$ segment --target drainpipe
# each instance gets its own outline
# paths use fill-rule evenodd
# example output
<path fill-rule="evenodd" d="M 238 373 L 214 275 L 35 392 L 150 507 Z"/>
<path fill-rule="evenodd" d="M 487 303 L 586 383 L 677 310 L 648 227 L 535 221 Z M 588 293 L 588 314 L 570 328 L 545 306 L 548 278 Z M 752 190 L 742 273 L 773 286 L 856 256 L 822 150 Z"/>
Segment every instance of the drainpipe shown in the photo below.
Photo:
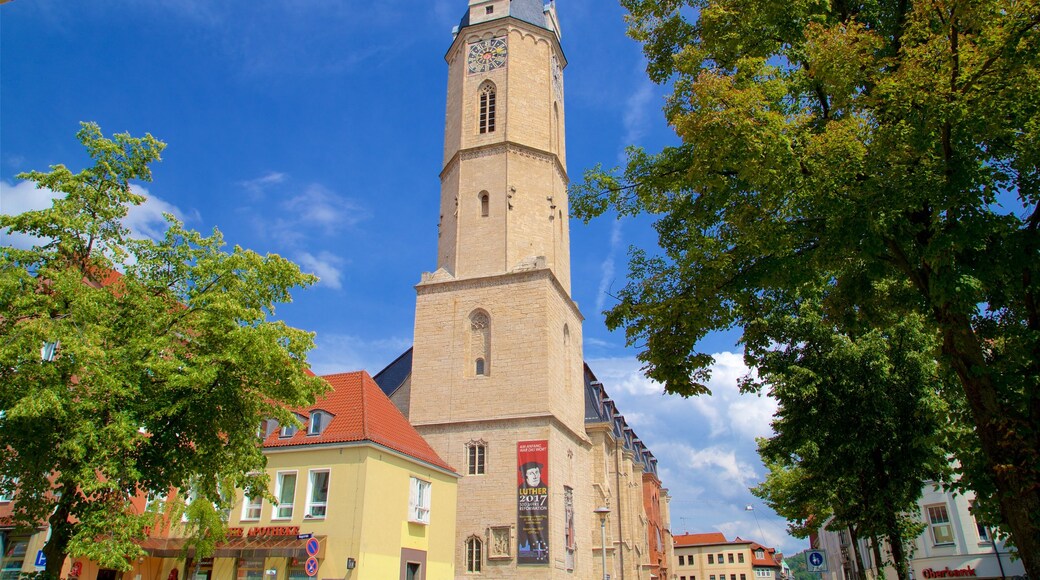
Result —
<path fill-rule="evenodd" d="M 623 535 L 622 516 L 623 512 L 622 507 L 622 500 L 623 496 L 621 488 L 620 469 L 620 460 L 618 443 L 616 441 L 615 448 L 616 483 L 618 498 L 618 548 L 620 571 L 620 579 L 624 580 L 625 576 L 623 540 Z M 622 430 L 622 441 L 624 434 Z"/>
<path fill-rule="evenodd" d="M 998 564 L 1001 574 L 1001 579 L 1006 580 L 1005 572 L 1002 563 L 996 537 L 991 540 L 993 541 L 994 553 L 997 559 Z M 990 531 L 991 536 L 993 531 Z"/>

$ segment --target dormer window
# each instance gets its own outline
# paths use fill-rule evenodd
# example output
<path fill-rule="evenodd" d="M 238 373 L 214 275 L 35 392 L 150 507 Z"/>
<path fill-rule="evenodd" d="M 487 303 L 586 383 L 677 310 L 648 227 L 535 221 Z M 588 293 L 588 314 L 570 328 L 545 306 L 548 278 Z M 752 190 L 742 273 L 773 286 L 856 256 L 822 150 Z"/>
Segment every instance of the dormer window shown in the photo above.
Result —
<path fill-rule="evenodd" d="M 308 425 L 308 435 L 320 435 L 328 423 L 328 415 L 321 411 L 313 411 L 310 416 L 310 419 Z"/>
<path fill-rule="evenodd" d="M 285 425 L 281 427 L 279 435 L 280 438 L 289 438 L 295 435 L 297 431 L 297 427 L 294 425 Z"/>

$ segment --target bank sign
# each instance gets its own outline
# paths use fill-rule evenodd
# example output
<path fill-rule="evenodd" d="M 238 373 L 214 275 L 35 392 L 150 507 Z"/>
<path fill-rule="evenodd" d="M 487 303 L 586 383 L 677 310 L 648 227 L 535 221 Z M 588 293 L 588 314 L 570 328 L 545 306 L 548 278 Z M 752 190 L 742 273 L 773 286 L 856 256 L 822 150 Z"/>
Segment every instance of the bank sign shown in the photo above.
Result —
<path fill-rule="evenodd" d="M 931 568 L 923 569 L 922 576 L 926 579 L 954 578 L 977 577 L 976 570 L 969 565 L 959 569 L 952 569 L 947 567 L 941 570 L 936 570 Z"/>

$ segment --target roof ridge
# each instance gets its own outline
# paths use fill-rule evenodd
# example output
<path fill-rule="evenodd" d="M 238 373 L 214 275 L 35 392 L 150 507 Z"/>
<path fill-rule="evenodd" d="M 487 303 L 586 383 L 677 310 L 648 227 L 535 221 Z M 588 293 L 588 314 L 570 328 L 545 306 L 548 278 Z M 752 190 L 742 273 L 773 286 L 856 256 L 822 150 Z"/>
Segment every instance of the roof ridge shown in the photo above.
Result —
<path fill-rule="evenodd" d="M 370 413 L 369 408 L 369 403 L 365 381 L 366 377 L 371 380 L 366 371 L 358 371 L 360 379 L 359 391 L 360 389 L 361 416 L 362 436 L 366 439 L 372 441 L 373 439 L 369 423 Z"/>

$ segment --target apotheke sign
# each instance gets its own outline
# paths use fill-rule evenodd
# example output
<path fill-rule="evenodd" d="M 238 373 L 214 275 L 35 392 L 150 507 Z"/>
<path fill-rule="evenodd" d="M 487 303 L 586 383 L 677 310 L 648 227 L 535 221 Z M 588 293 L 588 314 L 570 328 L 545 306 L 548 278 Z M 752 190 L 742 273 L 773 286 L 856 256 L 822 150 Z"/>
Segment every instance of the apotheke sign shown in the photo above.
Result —
<path fill-rule="evenodd" d="M 246 528 L 238 527 L 230 527 L 227 534 L 228 538 L 257 537 L 286 537 L 288 536 L 295 537 L 299 535 L 299 526 L 261 526 L 257 527 Z"/>
<path fill-rule="evenodd" d="M 927 579 L 949 578 L 968 577 L 976 577 L 976 573 L 975 569 L 969 566 L 959 569 L 951 569 L 948 567 L 942 570 L 935 570 L 931 568 L 925 569 L 922 572 L 922 576 Z"/>

